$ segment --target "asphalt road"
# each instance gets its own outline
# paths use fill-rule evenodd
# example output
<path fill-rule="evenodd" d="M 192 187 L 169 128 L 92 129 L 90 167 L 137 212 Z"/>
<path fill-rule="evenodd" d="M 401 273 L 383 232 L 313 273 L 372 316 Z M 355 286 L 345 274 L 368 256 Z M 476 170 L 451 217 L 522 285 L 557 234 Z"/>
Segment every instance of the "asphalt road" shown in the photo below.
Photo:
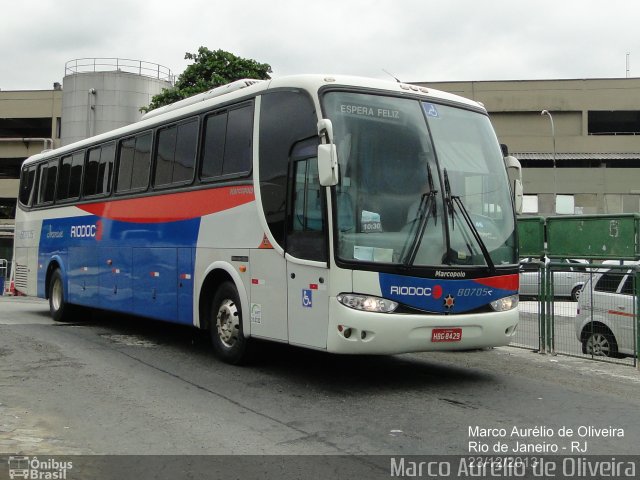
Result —
<path fill-rule="evenodd" d="M 542 355 L 510 347 L 459 353 L 426 353 L 376 357 L 338 356 L 273 344 L 263 345 L 253 366 L 233 367 L 218 361 L 211 352 L 207 335 L 194 329 L 104 313 L 91 315 L 77 324 L 56 324 L 48 318 L 48 306 L 43 300 L 0 297 L 0 453 L 39 454 L 295 454 L 383 455 L 472 454 L 485 443 L 491 451 L 499 442 L 508 444 L 509 451 L 517 445 L 558 446 L 558 453 L 570 453 L 570 441 L 579 441 L 588 454 L 622 455 L 639 453 L 640 431 L 637 415 L 640 405 L 640 375 L 634 368 L 568 357 Z M 548 434 L 540 436 L 531 431 L 515 437 L 512 430 L 538 426 Z M 573 436 L 560 437 L 561 428 L 574 430 Z M 485 436 L 482 429 L 499 429 Z"/>

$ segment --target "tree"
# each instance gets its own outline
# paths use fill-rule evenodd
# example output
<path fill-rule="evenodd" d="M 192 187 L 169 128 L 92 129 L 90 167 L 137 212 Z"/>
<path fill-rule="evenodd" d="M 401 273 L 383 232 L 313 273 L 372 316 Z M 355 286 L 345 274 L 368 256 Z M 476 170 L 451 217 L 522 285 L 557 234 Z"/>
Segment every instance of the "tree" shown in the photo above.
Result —
<path fill-rule="evenodd" d="M 242 58 L 220 49 L 213 51 L 201 46 L 196 53 L 186 53 L 184 58 L 193 61 L 178 78 L 174 87 L 162 90 L 160 94 L 153 96 L 149 107 L 141 107 L 141 111 L 147 112 L 219 86 L 244 78 L 250 78 L 268 80 L 272 71 L 270 64 L 259 63 L 255 60 Z"/>

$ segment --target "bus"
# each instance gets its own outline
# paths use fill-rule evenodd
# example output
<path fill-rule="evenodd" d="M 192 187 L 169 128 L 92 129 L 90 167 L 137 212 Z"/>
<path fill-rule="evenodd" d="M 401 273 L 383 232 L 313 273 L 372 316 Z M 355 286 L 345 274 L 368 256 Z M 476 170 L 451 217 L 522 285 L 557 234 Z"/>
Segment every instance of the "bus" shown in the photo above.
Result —
<path fill-rule="evenodd" d="M 429 88 L 372 79 L 321 75 L 302 75 L 263 80 L 242 80 L 152 111 L 134 124 L 28 158 L 22 166 L 15 234 L 15 289 L 24 294 L 48 299 L 52 319 L 66 322 L 88 308 L 125 313 L 209 330 L 216 355 L 228 363 L 244 363 L 256 338 L 343 354 L 393 354 L 407 352 L 472 349 L 509 344 L 518 323 L 518 258 L 513 197 L 522 191 L 512 187 L 507 171 L 516 164 L 505 160 L 486 110 L 480 103 Z"/>

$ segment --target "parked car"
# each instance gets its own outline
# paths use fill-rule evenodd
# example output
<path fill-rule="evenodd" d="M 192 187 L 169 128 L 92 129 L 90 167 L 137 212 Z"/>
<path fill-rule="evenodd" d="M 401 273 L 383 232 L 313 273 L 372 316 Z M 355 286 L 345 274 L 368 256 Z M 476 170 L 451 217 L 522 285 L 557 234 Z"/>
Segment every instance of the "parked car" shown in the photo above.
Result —
<path fill-rule="evenodd" d="M 578 301 L 578 307 L 575 326 L 577 338 L 582 343 L 582 353 L 596 356 L 615 357 L 626 355 L 634 355 L 636 334 L 635 326 L 636 306 L 633 283 L 634 272 L 630 270 L 617 270 L 611 269 L 594 274 L 592 279 L 588 280 Z"/>
<path fill-rule="evenodd" d="M 583 286 L 589 277 L 589 274 L 585 266 L 587 260 L 565 259 L 553 260 L 553 263 L 560 262 L 567 265 L 553 271 L 553 292 L 555 297 L 569 297 L 572 301 L 577 301 Z M 520 295 L 537 297 L 540 292 L 540 260 L 529 258 L 525 258 L 520 261 Z M 545 262 L 548 264 L 551 260 L 545 257 Z"/>

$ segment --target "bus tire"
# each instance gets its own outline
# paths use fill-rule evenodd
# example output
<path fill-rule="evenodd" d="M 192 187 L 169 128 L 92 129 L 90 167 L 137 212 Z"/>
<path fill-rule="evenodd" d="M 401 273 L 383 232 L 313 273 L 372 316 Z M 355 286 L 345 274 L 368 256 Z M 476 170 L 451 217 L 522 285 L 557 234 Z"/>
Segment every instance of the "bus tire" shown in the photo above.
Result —
<path fill-rule="evenodd" d="M 62 275 L 59 269 L 56 268 L 52 274 L 48 286 L 48 294 L 50 310 L 50 314 L 54 321 L 61 322 L 67 322 L 72 320 L 73 314 L 73 306 L 65 301 L 64 283 Z"/>
<path fill-rule="evenodd" d="M 249 340 L 243 335 L 243 322 L 241 305 L 238 293 L 234 284 L 230 282 L 224 282 L 217 289 L 213 299 L 210 314 L 209 328 L 215 353 L 224 362 L 235 365 L 245 364 L 249 356 Z"/>

